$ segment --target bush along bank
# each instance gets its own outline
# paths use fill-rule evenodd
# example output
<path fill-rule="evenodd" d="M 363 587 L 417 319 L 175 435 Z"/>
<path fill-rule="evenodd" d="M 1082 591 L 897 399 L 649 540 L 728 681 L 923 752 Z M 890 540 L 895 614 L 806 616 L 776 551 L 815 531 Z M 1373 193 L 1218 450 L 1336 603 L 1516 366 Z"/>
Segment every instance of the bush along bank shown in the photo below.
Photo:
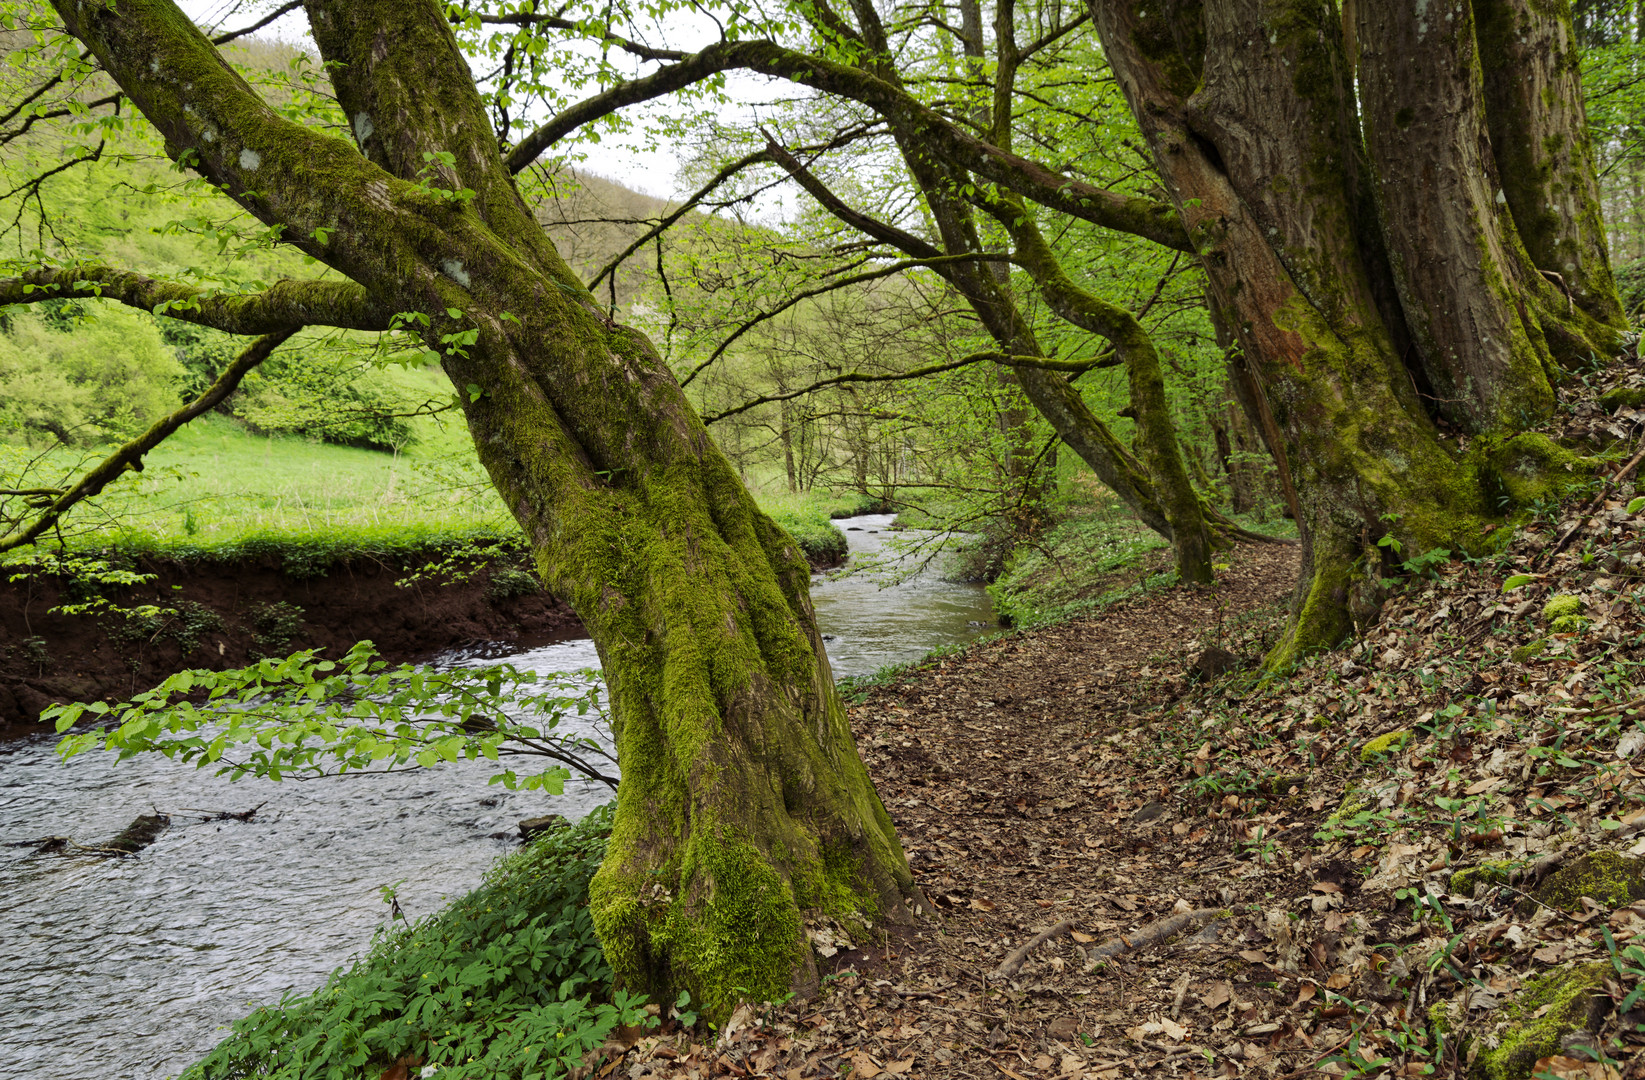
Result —
<path fill-rule="evenodd" d="M 364 1076 L 432 1076 L 447 1080 L 556 1077 L 578 1067 L 622 1028 L 631 1033 L 658 1023 L 642 999 L 611 991 L 609 970 L 595 936 L 587 907 L 588 882 L 603 858 L 612 815 L 609 804 L 577 823 L 543 835 L 499 863 L 479 888 L 428 919 L 381 933 L 365 957 L 347 970 L 339 969 L 320 990 L 259 1009 L 232 1025 L 232 1034 L 183 1075 L 183 1080 L 218 1080 L 254 1076 L 283 1080 L 356 1080 Z"/>
<path fill-rule="evenodd" d="M 490 534 L 251 536 L 217 547 L 24 552 L 0 568 L 0 735 L 34 732 L 39 713 L 56 702 L 122 700 L 188 667 L 223 670 L 310 647 L 340 657 L 359 640 L 371 640 L 390 662 L 416 661 L 453 649 L 495 648 L 506 651 L 583 635 L 581 624 L 569 607 L 543 590 L 516 539 Z"/>

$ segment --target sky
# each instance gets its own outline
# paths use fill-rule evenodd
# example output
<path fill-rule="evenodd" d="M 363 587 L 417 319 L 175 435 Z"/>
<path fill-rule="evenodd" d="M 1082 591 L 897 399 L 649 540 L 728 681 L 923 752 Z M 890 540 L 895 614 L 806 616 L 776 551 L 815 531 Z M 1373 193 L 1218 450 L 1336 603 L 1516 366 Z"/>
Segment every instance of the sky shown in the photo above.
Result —
<path fill-rule="evenodd" d="M 680 198 L 690 193 L 678 176 L 679 147 L 666 139 L 652 146 L 642 129 L 631 133 L 604 137 L 597 146 L 587 147 L 587 160 L 580 167 L 657 198 Z M 179 0 L 181 7 L 202 26 L 220 25 L 225 31 L 249 25 L 279 5 L 268 0 Z M 711 22 L 683 11 L 667 27 L 671 47 L 690 49 L 704 47 L 716 36 Z M 767 81 L 759 77 L 734 75 L 728 79 L 727 92 L 741 104 L 723 111 L 725 115 L 750 114 L 767 93 Z M 300 11 L 289 14 L 257 33 L 259 37 L 276 39 L 314 51 L 306 17 Z M 780 195 L 756 210 L 755 217 L 783 216 L 783 201 Z M 649 107 L 639 106 L 624 111 L 639 120 Z M 656 112 L 668 109 L 667 98 L 648 106 Z"/>

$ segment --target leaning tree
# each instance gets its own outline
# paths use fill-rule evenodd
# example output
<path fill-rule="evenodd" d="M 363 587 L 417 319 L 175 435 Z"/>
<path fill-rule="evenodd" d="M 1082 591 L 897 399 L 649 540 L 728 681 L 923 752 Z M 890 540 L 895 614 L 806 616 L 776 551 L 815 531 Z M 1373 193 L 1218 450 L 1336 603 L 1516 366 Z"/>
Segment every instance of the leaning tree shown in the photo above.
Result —
<path fill-rule="evenodd" d="M 1318 0 L 1090 0 L 1087 13 L 1063 16 L 1051 35 L 1069 34 L 1089 19 L 1102 44 L 1089 73 L 1117 78 L 1150 153 L 1165 199 L 1155 200 L 1069 176 L 1013 151 L 1011 114 L 1021 56 L 1012 0 L 996 0 L 991 68 L 984 64 L 980 14 L 955 29 L 936 5 L 908 4 L 885 14 L 870 0 L 849 0 L 849 10 L 814 0 L 795 8 L 812 32 L 809 51 L 762 40 L 725 40 L 695 54 L 647 55 L 659 68 L 568 109 L 581 122 L 733 67 L 786 79 L 870 110 L 897 143 L 948 255 L 979 251 L 964 202 L 999 220 L 1053 310 L 1109 339 L 1132 360 L 1133 408 L 1148 416 L 1150 348 L 1126 312 L 1069 286 L 1023 202 L 1194 254 L 1208 279 L 1209 302 L 1226 335 L 1236 395 L 1277 460 L 1302 530 L 1304 557 L 1287 636 L 1268 658 L 1272 667 L 1336 643 L 1377 613 L 1390 551 L 1478 550 L 1502 516 L 1554 492 L 1578 460 L 1534 429 L 1551 415 L 1555 385 L 1576 366 L 1614 354 L 1625 326 L 1609 268 L 1568 5 L 1517 0 L 1453 0 L 1437 7 L 1358 0 L 1338 6 Z M 992 117 L 960 101 L 922 99 L 898 70 L 913 34 L 932 27 L 961 36 L 992 84 Z M 1192 506 L 1175 497 L 1171 440 L 1144 425 L 1138 445 L 1153 468 L 1133 471 L 1135 486 L 1197 528 Z M 980 311 L 993 303 L 1005 362 L 1024 344 L 984 274 L 956 265 L 951 274 Z M 521 141 L 516 156 L 565 128 L 557 119 Z M 513 15 L 513 22 L 553 25 L 553 16 Z M 874 237 L 877 224 L 856 214 L 857 228 Z M 1077 426 L 1056 424 L 1072 443 Z"/>
<path fill-rule="evenodd" d="M 890 923 L 913 920 L 917 894 L 893 826 L 858 757 L 808 601 L 809 567 L 795 543 L 757 508 L 647 338 L 610 320 L 567 267 L 520 195 L 444 6 L 431 0 L 314 0 L 303 5 L 347 127 L 332 131 L 288 120 L 249 85 L 170 0 L 66 1 L 53 5 L 63 28 L 119 90 L 101 102 L 131 103 L 164 140 L 165 152 L 339 278 L 281 282 L 256 295 L 221 295 L 114 266 L 38 266 L 0 284 L 0 304 L 93 295 L 258 339 L 206 395 L 126 449 L 136 455 L 212 402 L 300 327 L 410 328 L 435 352 L 459 395 L 478 456 L 522 529 L 544 582 L 576 609 L 600 652 L 624 774 L 608 854 L 590 889 L 593 920 L 613 970 L 628 987 L 661 995 L 683 987 L 713 1015 L 725 1015 L 741 995 L 767 999 L 817 982 L 804 922 L 819 916 Z M 8 542 L 34 540 L 68 507 L 119 475 L 116 461 L 60 494 Z M 41 114 L 50 79 L 14 100 L 7 118 L 23 125 Z"/>
<path fill-rule="evenodd" d="M 942 12 L 807 0 L 772 37 L 738 4 L 723 39 L 693 54 L 623 36 L 612 21 L 507 6 L 477 24 L 512 28 L 499 86 L 538 79 L 558 62 L 556 36 L 590 37 L 648 67 L 520 132 L 506 92 L 492 92 L 496 132 L 440 4 L 303 2 L 352 138 L 288 122 L 250 90 L 179 10 L 163 0 L 56 4 L 62 23 L 165 140 L 168 153 L 345 280 L 282 283 L 254 297 L 207 294 L 112 267 L 41 267 L 0 286 L 0 303 L 85 291 L 260 339 L 225 380 L 300 326 L 411 327 L 434 349 L 459 392 L 478 453 L 530 542 L 545 581 L 585 619 L 607 670 L 625 773 L 610 854 L 592 888 L 596 925 L 619 977 L 644 990 L 685 986 L 713 1009 L 810 981 L 806 912 L 906 921 L 915 892 L 891 825 L 855 754 L 808 605 L 805 566 L 789 539 L 757 510 L 644 336 L 611 321 L 559 259 L 510 179 L 577 127 L 740 67 L 852 102 L 888 130 L 923 197 L 933 236 L 911 237 L 922 265 L 965 265 L 966 295 L 1026 384 L 1069 401 L 981 266 L 995 257 L 972 212 L 995 219 L 1053 308 L 1128 352 L 1134 393 L 1158 405 L 1148 343 L 1134 337 L 1134 316 L 1072 288 L 1037 231 L 1036 215 L 1064 215 L 1148 239 L 1199 259 L 1227 339 L 1238 396 L 1294 493 L 1306 552 L 1289 634 L 1271 664 L 1335 643 L 1375 612 L 1387 539 L 1410 551 L 1477 548 L 1504 509 L 1545 494 L 1573 457 L 1530 429 L 1547 417 L 1563 367 L 1612 352 L 1624 327 L 1607 263 L 1566 8 L 1517 0 L 1457 0 L 1417 6 L 1314 0 L 1092 0 L 1088 16 L 1102 43 L 1090 69 L 1117 77 L 1152 156 L 1165 198 L 1114 190 L 1053 169 L 1011 149 L 1011 80 L 997 78 L 991 119 L 923 99 L 898 72 L 893 27 L 946 26 Z M 1168 431 L 1143 431 L 1137 483 L 1183 488 Z M 1019 64 L 1011 2 L 996 0 L 994 72 Z M 1172 516 L 1199 532 L 1204 516 L 1173 494 Z M 982 70 L 980 12 L 963 31 Z M 783 164 L 781 146 L 744 160 Z"/>

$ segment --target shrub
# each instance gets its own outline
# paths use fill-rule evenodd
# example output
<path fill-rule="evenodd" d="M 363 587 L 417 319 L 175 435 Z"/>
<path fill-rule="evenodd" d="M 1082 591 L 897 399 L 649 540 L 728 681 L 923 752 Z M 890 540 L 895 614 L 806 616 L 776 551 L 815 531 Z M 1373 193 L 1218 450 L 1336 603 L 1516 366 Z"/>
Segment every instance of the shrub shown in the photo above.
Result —
<path fill-rule="evenodd" d="M 167 347 L 149 315 L 103 304 L 81 319 L 80 314 L 92 305 L 60 300 L 45 311 L 14 315 L 0 338 L 0 427 L 33 439 L 48 434 L 69 445 L 129 437 L 173 409 L 184 370 Z"/>
<path fill-rule="evenodd" d="M 349 1080 L 376 1075 L 396 1060 L 409 1059 L 433 1065 L 440 1080 L 476 1080 L 495 1077 L 558 1077 L 606 1039 L 615 1026 L 646 1021 L 639 999 L 609 993 L 610 972 L 595 937 L 587 906 L 588 883 L 603 856 L 611 819 L 608 805 L 572 827 L 549 833 L 502 861 L 479 888 L 439 913 L 410 927 L 381 934 L 366 957 L 347 971 L 339 969 L 317 993 L 289 997 L 233 1024 L 233 1033 L 184 1075 L 185 1080 L 223 1080 L 253 1076 L 292 1080 Z"/>

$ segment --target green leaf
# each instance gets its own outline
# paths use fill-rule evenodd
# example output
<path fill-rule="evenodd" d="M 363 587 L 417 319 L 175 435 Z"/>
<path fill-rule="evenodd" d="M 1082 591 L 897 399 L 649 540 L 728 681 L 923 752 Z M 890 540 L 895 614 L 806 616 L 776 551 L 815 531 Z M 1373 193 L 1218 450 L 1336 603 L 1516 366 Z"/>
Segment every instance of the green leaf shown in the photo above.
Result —
<path fill-rule="evenodd" d="M 1504 592 L 1515 590 L 1533 582 L 1536 579 L 1531 575 L 1520 574 L 1509 577 L 1504 583 L 1502 590 Z"/>
<path fill-rule="evenodd" d="M 1641 496 L 1635 498 L 1629 502 L 1626 509 L 1630 515 L 1639 513 L 1641 509 L 1645 509 L 1645 496 Z"/>

